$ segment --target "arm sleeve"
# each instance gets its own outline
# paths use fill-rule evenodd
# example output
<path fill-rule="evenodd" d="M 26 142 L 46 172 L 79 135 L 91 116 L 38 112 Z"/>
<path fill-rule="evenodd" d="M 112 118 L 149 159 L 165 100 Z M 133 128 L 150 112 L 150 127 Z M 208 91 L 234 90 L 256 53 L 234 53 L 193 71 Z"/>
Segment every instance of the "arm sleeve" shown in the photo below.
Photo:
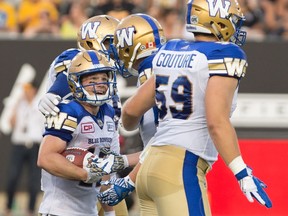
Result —
<path fill-rule="evenodd" d="M 56 79 L 48 91 L 50 93 L 52 93 L 58 95 L 62 98 L 66 96 L 71 93 L 68 83 L 66 73 L 62 72 L 56 77 Z"/>

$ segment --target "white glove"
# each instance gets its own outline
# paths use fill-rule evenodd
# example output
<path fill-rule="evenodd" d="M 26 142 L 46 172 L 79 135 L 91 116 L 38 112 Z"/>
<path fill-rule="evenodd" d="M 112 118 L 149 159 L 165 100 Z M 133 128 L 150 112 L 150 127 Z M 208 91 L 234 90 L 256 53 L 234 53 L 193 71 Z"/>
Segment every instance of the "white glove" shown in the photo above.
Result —
<path fill-rule="evenodd" d="M 270 199 L 266 193 L 263 188 L 264 188 L 268 187 L 261 180 L 256 177 L 252 175 L 252 169 L 246 166 L 241 156 L 240 156 L 236 158 L 229 164 L 229 167 L 234 174 L 237 179 L 241 189 L 244 194 L 247 198 L 249 202 L 254 202 L 255 198 L 260 204 L 264 205 L 268 208 L 272 208 L 272 203 Z"/>
<path fill-rule="evenodd" d="M 272 208 L 272 203 L 265 191 L 264 192 L 263 188 L 267 188 L 266 184 L 256 177 L 252 175 L 252 171 L 248 166 L 247 168 L 241 171 L 237 174 L 236 173 L 236 178 L 237 178 L 241 189 L 247 198 L 249 202 L 254 202 L 255 198 L 260 204 L 264 205 L 268 208 Z"/>
<path fill-rule="evenodd" d="M 97 162 L 98 167 L 102 169 L 106 174 L 109 174 L 114 172 L 118 172 L 123 170 L 129 166 L 129 163 L 126 155 L 122 155 L 114 154 L 113 153 L 102 159 L 99 159 L 98 164 Z"/>
<path fill-rule="evenodd" d="M 60 102 L 61 101 L 61 97 L 58 95 L 57 95 L 50 93 L 46 93 L 40 100 L 38 106 L 39 111 L 44 115 L 51 115 L 56 116 L 59 111 L 59 108 L 57 106 Z"/>
<path fill-rule="evenodd" d="M 100 169 L 102 168 L 98 166 L 98 160 L 102 161 L 102 159 L 100 159 L 96 156 L 93 154 L 87 154 L 84 159 L 83 162 L 83 170 L 84 168 L 87 172 L 87 177 L 86 181 L 83 182 L 88 183 L 92 183 L 97 182 L 101 180 L 103 175 L 106 175 L 106 172 L 103 171 L 103 169 Z"/>

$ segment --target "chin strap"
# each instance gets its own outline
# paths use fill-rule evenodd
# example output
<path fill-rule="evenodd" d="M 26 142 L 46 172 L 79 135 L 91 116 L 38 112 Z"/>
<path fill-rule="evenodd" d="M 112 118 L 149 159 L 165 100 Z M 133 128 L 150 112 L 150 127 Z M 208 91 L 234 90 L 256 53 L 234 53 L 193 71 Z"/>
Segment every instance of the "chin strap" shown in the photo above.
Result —
<path fill-rule="evenodd" d="M 138 75 L 136 70 L 132 68 L 134 61 L 136 58 L 136 54 L 138 50 L 141 45 L 141 43 L 139 43 L 136 45 L 131 58 L 128 63 L 128 68 L 127 68 L 130 73 L 131 70 L 132 75 L 135 75 L 135 76 Z M 134 71 L 136 71 L 136 74 L 135 73 Z"/>

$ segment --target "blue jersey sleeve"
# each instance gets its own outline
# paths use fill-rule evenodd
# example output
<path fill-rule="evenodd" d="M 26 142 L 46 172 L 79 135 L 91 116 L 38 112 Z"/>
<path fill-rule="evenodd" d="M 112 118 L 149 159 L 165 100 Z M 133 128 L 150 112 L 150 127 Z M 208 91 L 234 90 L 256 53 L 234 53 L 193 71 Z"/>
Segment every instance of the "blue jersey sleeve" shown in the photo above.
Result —
<path fill-rule="evenodd" d="M 71 94 L 69 86 L 67 80 L 67 70 L 69 65 L 71 61 L 80 51 L 79 49 L 72 48 L 62 52 L 54 61 L 51 67 L 53 67 L 53 73 L 55 73 L 56 80 L 55 78 L 55 80 L 47 92 L 52 93 L 58 95 L 62 98 L 68 99 L 72 99 L 72 97 L 69 97 Z"/>
<path fill-rule="evenodd" d="M 71 91 L 68 84 L 66 73 L 60 73 L 56 78 L 56 79 L 48 91 L 50 93 L 52 93 L 58 95 L 62 98 L 67 97 L 64 99 L 72 99 L 72 96 L 68 97 L 66 96 L 71 95 L 72 95 Z"/>
<path fill-rule="evenodd" d="M 60 112 L 56 115 L 58 116 L 47 116 L 46 119 L 44 136 L 46 135 L 50 135 L 58 137 L 63 140 L 67 142 L 71 141 L 73 137 L 72 136 L 73 133 L 76 129 L 78 120 L 80 119 L 81 121 L 81 115 L 79 115 L 79 114 L 83 108 L 78 104 L 74 101 L 69 102 L 71 103 L 60 103 L 58 106 L 60 110 Z"/>
<path fill-rule="evenodd" d="M 78 49 L 72 48 L 67 50 L 66 50 L 61 53 L 54 61 L 55 62 L 54 67 L 55 71 L 58 73 L 62 72 L 67 70 L 68 66 L 73 58 L 81 51 Z"/>

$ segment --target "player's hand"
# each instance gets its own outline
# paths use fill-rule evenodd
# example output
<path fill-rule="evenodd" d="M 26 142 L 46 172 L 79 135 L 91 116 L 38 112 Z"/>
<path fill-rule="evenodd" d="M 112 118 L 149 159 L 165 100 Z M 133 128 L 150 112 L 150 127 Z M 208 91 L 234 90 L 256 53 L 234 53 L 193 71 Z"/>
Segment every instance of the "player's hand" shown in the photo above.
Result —
<path fill-rule="evenodd" d="M 264 205 L 268 208 L 272 208 L 272 203 L 265 191 L 262 189 L 267 187 L 261 180 L 256 177 L 252 175 L 252 170 L 248 167 L 247 167 L 235 175 L 240 185 L 240 187 L 242 191 L 250 202 L 254 202 L 255 198 L 260 204 Z"/>
<path fill-rule="evenodd" d="M 103 160 L 99 158 L 96 156 L 92 156 L 94 157 L 90 157 L 84 162 L 83 167 L 87 172 L 87 177 L 86 181 L 83 182 L 88 183 L 92 183 L 97 182 L 101 180 L 102 176 L 108 174 L 100 167 L 99 163 L 103 162 L 101 161 Z"/>
<path fill-rule="evenodd" d="M 133 181 L 128 177 L 130 176 L 127 176 L 123 178 L 111 178 L 113 179 L 106 181 L 100 183 L 103 185 L 111 185 L 111 188 L 110 188 L 99 194 L 97 196 L 100 201 L 101 202 L 110 206 L 112 206 L 116 205 L 132 193 L 135 189 L 135 185 Z"/>
<path fill-rule="evenodd" d="M 106 174 L 106 175 L 111 173 L 121 171 L 129 166 L 129 163 L 127 158 L 125 155 L 121 155 L 113 153 L 112 153 L 103 158 L 100 158 L 97 163 L 98 167 L 102 169 Z"/>
<path fill-rule="evenodd" d="M 61 101 L 61 97 L 58 95 L 57 95 L 50 93 L 46 93 L 40 100 L 38 106 L 39 111 L 44 115 L 51 115 L 56 116 L 59 111 L 59 108 L 57 106 L 60 102 Z"/>

